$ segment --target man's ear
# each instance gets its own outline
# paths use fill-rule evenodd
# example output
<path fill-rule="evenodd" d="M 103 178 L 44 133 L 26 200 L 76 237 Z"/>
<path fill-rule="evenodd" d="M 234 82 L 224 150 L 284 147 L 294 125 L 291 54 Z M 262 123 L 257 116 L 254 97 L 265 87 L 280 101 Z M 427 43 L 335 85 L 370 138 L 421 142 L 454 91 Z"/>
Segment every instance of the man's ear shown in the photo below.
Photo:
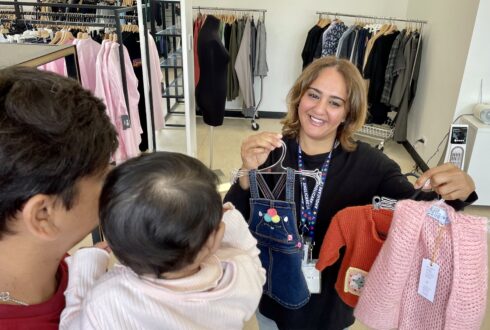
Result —
<path fill-rule="evenodd" d="M 22 218 L 27 230 L 33 235 L 41 239 L 51 241 L 56 239 L 60 231 L 56 225 L 54 217 L 56 213 L 55 207 L 57 202 L 55 198 L 51 196 L 43 194 L 37 194 L 30 198 L 25 204 L 21 212 Z"/>

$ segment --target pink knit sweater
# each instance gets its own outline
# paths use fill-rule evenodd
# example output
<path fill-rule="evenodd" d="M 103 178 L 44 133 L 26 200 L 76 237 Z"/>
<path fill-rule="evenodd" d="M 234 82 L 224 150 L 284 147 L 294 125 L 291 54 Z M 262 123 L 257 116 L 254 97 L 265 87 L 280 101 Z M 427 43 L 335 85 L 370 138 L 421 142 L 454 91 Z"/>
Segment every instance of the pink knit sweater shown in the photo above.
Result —
<path fill-rule="evenodd" d="M 435 203 L 406 200 L 397 203 L 392 224 L 387 239 L 370 271 L 354 315 L 367 326 L 376 329 L 462 329 L 479 329 L 485 312 L 487 285 L 487 244 L 486 219 L 455 212 L 452 208 L 445 204 L 438 205 L 446 211 L 450 222 L 442 233 L 441 241 L 435 261 L 440 267 L 435 295 L 433 303 L 418 294 L 419 277 L 423 258 L 430 259 L 434 251 L 439 230 L 439 223 L 427 215 L 427 210 Z"/>

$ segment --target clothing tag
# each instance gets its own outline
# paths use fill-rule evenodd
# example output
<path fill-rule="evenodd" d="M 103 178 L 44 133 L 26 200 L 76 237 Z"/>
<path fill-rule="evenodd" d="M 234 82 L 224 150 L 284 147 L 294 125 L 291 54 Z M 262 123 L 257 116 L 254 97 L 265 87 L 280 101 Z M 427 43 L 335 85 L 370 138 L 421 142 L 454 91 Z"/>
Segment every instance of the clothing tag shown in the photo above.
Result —
<path fill-rule="evenodd" d="M 353 267 L 349 267 L 346 273 L 344 281 L 344 292 L 348 292 L 354 295 L 360 296 L 360 295 L 365 284 L 366 279 L 368 272 L 358 268 Z"/>
<path fill-rule="evenodd" d="M 122 115 L 121 118 L 123 126 L 124 131 L 125 130 L 131 127 L 131 124 L 130 119 L 128 115 Z"/>
<path fill-rule="evenodd" d="M 447 213 L 444 209 L 439 207 L 435 205 L 432 205 L 427 212 L 427 216 L 428 215 L 439 222 L 442 225 L 447 225 L 449 222 Z"/>
<path fill-rule="evenodd" d="M 439 270 L 440 266 L 436 263 L 432 263 L 429 259 L 424 258 L 422 264 L 421 272 L 419 282 L 418 292 L 421 296 L 425 298 L 431 302 L 433 302 L 437 284 Z"/>
<path fill-rule="evenodd" d="M 307 263 L 302 265 L 302 269 L 307 285 L 308 288 L 311 294 L 317 294 L 321 293 L 321 275 L 320 271 L 315 268 L 315 267 L 317 260 L 315 259 L 316 260 L 312 260 Z"/>
<path fill-rule="evenodd" d="M 307 240 L 306 239 L 303 243 L 303 256 L 302 263 L 303 265 L 308 263 L 310 261 L 310 257 L 311 243 Z"/>

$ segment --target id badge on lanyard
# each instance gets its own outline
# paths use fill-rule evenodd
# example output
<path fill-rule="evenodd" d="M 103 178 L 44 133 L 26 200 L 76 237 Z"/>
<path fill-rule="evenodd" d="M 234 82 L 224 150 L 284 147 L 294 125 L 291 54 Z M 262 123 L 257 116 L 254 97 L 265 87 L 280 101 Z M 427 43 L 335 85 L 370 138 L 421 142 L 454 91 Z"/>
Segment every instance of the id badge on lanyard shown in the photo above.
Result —
<path fill-rule="evenodd" d="M 321 272 L 315 268 L 318 259 L 312 259 L 312 255 L 314 244 L 314 233 L 318 209 L 321 196 L 325 182 L 332 154 L 332 150 L 328 155 L 322 167 L 322 175 L 321 182 L 317 182 L 310 196 L 309 193 L 305 177 L 300 177 L 301 183 L 301 226 L 300 230 L 303 238 L 303 251 L 302 270 L 310 293 L 315 294 L 321 293 Z M 298 167 L 300 171 L 304 168 L 302 153 L 300 145 L 298 145 Z M 307 238 L 302 235 L 307 234 Z"/>
<path fill-rule="evenodd" d="M 321 272 L 315 268 L 318 259 L 312 259 L 312 255 L 313 247 L 311 240 L 307 238 L 304 242 L 303 246 L 303 250 L 302 271 L 306 281 L 308 289 L 311 294 L 317 294 L 321 293 Z"/>

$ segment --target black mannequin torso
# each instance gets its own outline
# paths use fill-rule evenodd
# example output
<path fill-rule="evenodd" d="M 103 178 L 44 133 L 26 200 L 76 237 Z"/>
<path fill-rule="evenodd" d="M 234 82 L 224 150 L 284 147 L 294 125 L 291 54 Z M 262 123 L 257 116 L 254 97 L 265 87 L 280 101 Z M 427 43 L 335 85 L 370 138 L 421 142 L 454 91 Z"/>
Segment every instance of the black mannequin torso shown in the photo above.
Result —
<path fill-rule="evenodd" d="M 218 33 L 220 20 L 208 14 L 199 33 L 197 44 L 197 48 L 200 70 L 200 76 L 195 93 L 197 106 L 201 110 L 203 117 L 205 123 L 212 126 L 219 126 L 223 123 L 226 98 L 226 90 L 227 66 L 229 59 L 228 52 L 222 43 Z"/>

